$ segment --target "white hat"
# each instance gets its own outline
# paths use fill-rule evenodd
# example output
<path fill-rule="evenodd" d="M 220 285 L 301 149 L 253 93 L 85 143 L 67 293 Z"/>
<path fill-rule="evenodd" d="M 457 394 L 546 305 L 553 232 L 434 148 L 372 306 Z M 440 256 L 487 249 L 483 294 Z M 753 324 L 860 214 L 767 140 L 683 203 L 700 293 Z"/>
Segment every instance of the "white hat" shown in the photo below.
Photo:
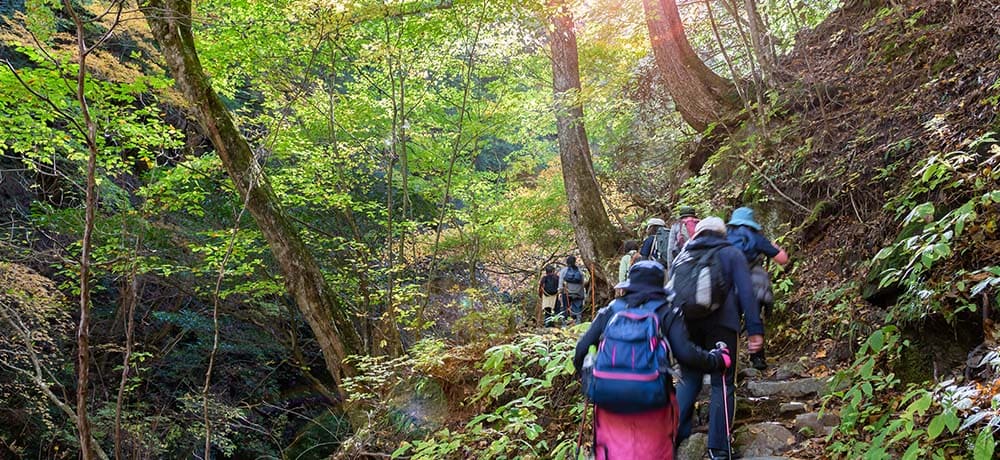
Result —
<path fill-rule="evenodd" d="M 709 216 L 699 221 L 695 228 L 695 232 L 691 239 L 696 238 L 704 231 L 710 231 L 718 233 L 722 235 L 726 235 L 726 228 L 725 223 L 721 218 L 714 216 Z"/>
<path fill-rule="evenodd" d="M 646 227 L 647 229 L 653 226 L 662 226 L 660 227 L 666 226 L 665 222 L 662 219 L 658 218 L 651 218 L 646 222 Z"/>

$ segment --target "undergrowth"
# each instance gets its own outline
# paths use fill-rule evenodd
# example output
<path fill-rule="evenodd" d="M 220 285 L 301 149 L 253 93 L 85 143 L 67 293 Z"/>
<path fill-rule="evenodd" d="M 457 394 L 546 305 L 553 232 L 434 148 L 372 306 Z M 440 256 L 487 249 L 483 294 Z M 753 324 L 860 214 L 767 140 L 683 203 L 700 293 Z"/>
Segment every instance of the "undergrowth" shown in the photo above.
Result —
<path fill-rule="evenodd" d="M 393 457 L 419 459 L 574 458 L 583 403 L 578 381 L 573 376 L 572 359 L 575 341 L 582 331 L 579 327 L 522 332 L 484 350 L 485 343 L 479 342 L 455 348 L 435 339 L 422 341 L 409 356 L 392 360 L 366 357 L 356 361 L 360 376 L 347 380 L 345 386 L 351 396 L 352 412 L 365 414 L 361 428 L 345 443 L 340 455 L 344 459 L 367 452 L 393 452 Z M 445 405 L 441 412 L 450 414 L 434 422 L 408 420 L 404 424 L 396 414 L 415 400 Z"/>

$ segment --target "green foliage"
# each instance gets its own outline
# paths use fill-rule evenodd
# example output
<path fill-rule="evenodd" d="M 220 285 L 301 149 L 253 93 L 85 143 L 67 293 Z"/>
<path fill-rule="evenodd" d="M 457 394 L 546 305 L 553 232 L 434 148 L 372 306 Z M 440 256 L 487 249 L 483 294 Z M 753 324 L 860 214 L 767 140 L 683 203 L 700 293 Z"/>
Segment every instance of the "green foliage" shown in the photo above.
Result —
<path fill-rule="evenodd" d="M 579 333 L 579 328 L 554 330 L 544 335 L 523 334 L 510 343 L 499 345 L 487 350 L 482 366 L 483 373 L 476 392 L 465 404 L 485 408 L 482 412 L 467 423 L 463 431 L 457 432 L 447 429 L 439 430 L 423 439 L 405 442 L 393 453 L 394 457 L 406 456 L 423 459 L 452 458 L 571 458 L 575 447 L 574 430 L 583 409 L 578 384 L 572 377 L 573 341 L 568 339 Z"/>
<path fill-rule="evenodd" d="M 920 232 L 883 249 L 875 256 L 874 262 L 902 255 L 905 263 L 898 267 L 889 268 L 881 273 L 880 287 L 898 283 L 904 287 L 904 293 L 893 313 L 902 319 L 909 320 L 920 318 L 930 313 L 943 313 L 947 319 L 952 320 L 954 316 L 964 310 L 976 311 L 976 304 L 960 299 L 957 306 L 951 306 L 941 300 L 950 293 L 940 293 L 928 288 L 927 276 L 938 262 L 952 258 L 957 239 L 961 238 L 968 227 L 974 223 L 978 215 L 977 210 L 987 209 L 1000 203 L 1000 191 L 993 190 L 968 201 L 937 219 L 933 218 L 935 209 L 933 203 L 924 203 L 914 208 L 904 220 L 904 225 L 924 223 Z M 969 291 L 964 282 L 958 285 L 959 295 L 963 295 Z M 990 283 L 977 286 L 977 294 Z M 967 272 L 963 271 L 958 273 L 959 279 Z M 982 268 L 977 272 L 989 271 L 989 268 Z"/>
<path fill-rule="evenodd" d="M 946 155 L 932 155 L 914 168 L 912 181 L 902 192 L 886 204 L 886 210 L 896 210 L 897 218 L 902 217 L 903 234 L 899 240 L 879 251 L 871 262 L 873 266 L 889 266 L 878 274 L 880 287 L 901 286 L 904 294 L 889 316 L 907 320 L 919 319 L 931 314 L 942 314 L 949 321 L 964 310 L 975 311 L 977 307 L 971 298 L 991 284 L 987 262 L 969 258 L 956 269 L 956 259 L 976 252 L 984 234 L 995 233 L 995 207 L 1000 201 L 1000 192 L 995 185 L 1000 176 L 1000 171 L 990 167 L 980 168 L 975 166 L 982 154 L 957 151 Z M 969 152 L 987 152 L 997 159 L 1000 150 L 991 132 L 969 142 Z M 973 195 L 958 195 L 960 201 L 950 200 L 939 202 L 928 201 L 917 204 L 916 200 L 931 193 L 939 197 L 958 189 L 971 190 Z M 942 266 L 954 267 L 948 275 L 940 274 Z M 976 294 L 971 294 L 970 283 L 975 280 Z"/>
<path fill-rule="evenodd" d="M 922 458 L 945 459 L 967 449 L 976 459 L 993 454 L 992 433 L 1000 418 L 997 414 L 998 400 L 988 389 L 974 383 L 961 385 L 952 380 L 942 382 L 933 387 L 927 383 L 912 383 L 903 389 L 899 388 L 900 380 L 889 369 L 898 361 L 903 348 L 911 346 L 907 340 L 901 340 L 897 326 L 886 326 L 873 332 L 856 354 L 854 363 L 848 368 L 838 372 L 831 383 L 832 393 L 824 399 L 824 411 L 840 406 L 841 423 L 832 436 L 835 441 L 828 446 L 828 452 L 836 458 L 886 459 L 891 458 L 917 459 Z M 961 444 L 961 433 L 974 429 L 986 419 L 989 423 L 978 434 L 973 445 Z M 995 370 L 1000 364 L 1000 354 L 992 352 L 983 360 Z M 987 408 L 977 407 L 978 402 L 986 400 Z"/>

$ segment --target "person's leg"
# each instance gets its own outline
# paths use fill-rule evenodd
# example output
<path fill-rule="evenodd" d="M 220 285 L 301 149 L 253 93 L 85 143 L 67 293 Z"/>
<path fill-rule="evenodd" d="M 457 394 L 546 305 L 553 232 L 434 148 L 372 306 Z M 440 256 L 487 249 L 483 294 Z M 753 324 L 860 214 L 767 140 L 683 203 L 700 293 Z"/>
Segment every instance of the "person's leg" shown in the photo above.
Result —
<path fill-rule="evenodd" d="M 578 325 L 582 320 L 582 315 L 584 299 L 571 299 L 571 312 L 574 322 Z"/>
<path fill-rule="evenodd" d="M 678 444 L 688 438 L 691 434 L 693 423 L 694 408 L 697 397 L 701 390 L 704 374 L 700 370 L 681 365 L 681 375 L 676 388 L 676 395 L 678 404 L 679 416 L 679 420 L 676 443 Z"/>
<path fill-rule="evenodd" d="M 693 426 L 694 405 L 703 385 L 704 373 L 697 369 L 691 368 L 682 364 L 680 378 L 676 387 L 676 396 L 678 404 L 679 420 L 676 443 L 678 444 L 690 436 Z M 703 347 L 704 338 L 701 330 L 688 324 L 691 341 Z"/>
<path fill-rule="evenodd" d="M 553 315 L 557 297 L 556 295 L 545 295 L 542 300 L 543 316 L 543 325 L 549 326 Z"/>
<path fill-rule="evenodd" d="M 710 376 L 712 386 L 709 417 L 709 433 L 707 446 L 710 451 L 725 453 L 730 451 L 730 438 L 733 428 L 732 424 L 735 411 L 734 384 L 734 367 L 729 367 L 725 373 L 725 385 L 723 385 L 723 373 L 714 373 Z M 729 350 L 736 351 L 737 333 L 721 328 L 706 332 L 706 342 L 715 343 L 721 341 L 726 343 Z"/>

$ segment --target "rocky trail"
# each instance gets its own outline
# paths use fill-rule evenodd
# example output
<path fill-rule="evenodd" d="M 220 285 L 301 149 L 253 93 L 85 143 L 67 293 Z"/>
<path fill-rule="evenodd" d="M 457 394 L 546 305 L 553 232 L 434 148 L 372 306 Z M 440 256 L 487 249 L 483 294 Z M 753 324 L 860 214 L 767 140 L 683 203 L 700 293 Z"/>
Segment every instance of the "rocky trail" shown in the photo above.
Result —
<path fill-rule="evenodd" d="M 764 460 L 806 458 L 820 457 L 825 438 L 831 434 L 840 421 L 837 415 L 821 411 L 822 396 L 828 391 L 828 377 L 811 376 L 806 366 L 799 362 L 783 362 L 761 371 L 751 368 L 738 369 L 737 386 L 736 419 L 734 424 L 733 443 L 734 458 Z M 695 433 L 679 447 L 676 458 L 680 460 L 699 460 L 705 457 L 707 437 L 707 423 L 708 385 L 706 385 L 696 413 L 701 417 L 696 422 Z"/>

